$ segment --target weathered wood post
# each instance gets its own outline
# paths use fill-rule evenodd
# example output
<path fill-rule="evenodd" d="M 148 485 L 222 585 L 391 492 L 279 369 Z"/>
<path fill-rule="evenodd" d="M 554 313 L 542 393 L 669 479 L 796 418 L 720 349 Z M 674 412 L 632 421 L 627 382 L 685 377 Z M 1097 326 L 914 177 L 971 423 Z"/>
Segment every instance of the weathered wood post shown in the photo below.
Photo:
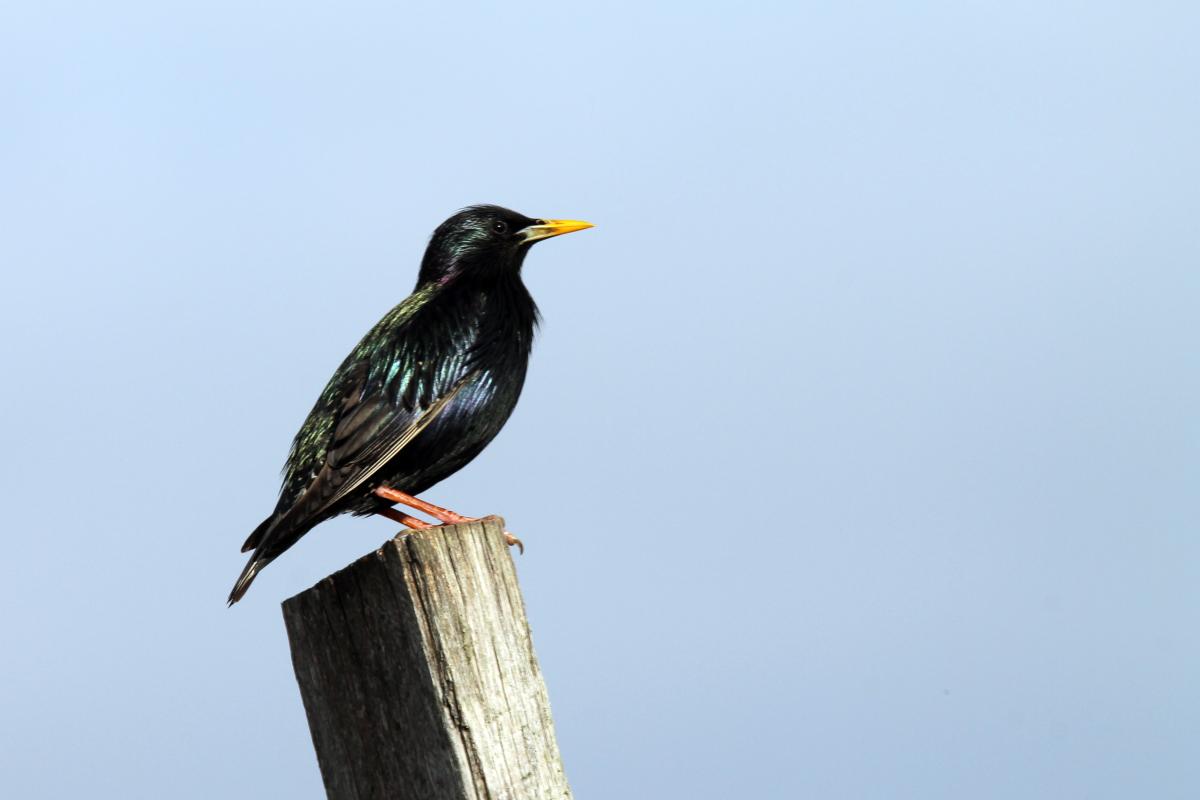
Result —
<path fill-rule="evenodd" d="M 393 798 L 426 800 L 568 800 L 571 796 L 556 743 L 546 691 L 535 656 L 514 566 L 503 539 L 504 521 L 494 518 L 400 535 L 377 550 L 282 604 L 296 673 L 329 800 Z"/>

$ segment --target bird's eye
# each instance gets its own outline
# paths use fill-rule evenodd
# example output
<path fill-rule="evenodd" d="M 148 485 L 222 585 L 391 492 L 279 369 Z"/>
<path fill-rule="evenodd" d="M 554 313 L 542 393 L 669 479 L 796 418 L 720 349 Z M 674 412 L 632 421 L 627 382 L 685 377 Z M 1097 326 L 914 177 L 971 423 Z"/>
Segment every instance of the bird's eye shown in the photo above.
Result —
<path fill-rule="evenodd" d="M 504 234 L 508 232 L 508 227 L 507 223 L 501 220 L 496 220 L 493 224 L 492 228 L 495 233 L 500 234 Z"/>

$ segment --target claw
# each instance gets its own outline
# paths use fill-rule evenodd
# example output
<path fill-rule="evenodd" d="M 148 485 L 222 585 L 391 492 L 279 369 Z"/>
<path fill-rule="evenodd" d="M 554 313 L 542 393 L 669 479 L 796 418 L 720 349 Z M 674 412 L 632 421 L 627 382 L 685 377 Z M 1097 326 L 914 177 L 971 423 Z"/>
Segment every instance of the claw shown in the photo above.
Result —
<path fill-rule="evenodd" d="M 394 508 L 384 508 L 375 513 L 401 523 L 411 529 L 422 530 L 436 527 L 429 523 L 401 512 Z M 505 530 L 503 535 L 507 546 L 518 546 L 519 554 L 523 555 L 524 551 L 523 542 L 509 531 Z M 455 515 L 459 520 L 467 522 L 481 521 L 475 518 L 469 518 Z M 481 519 L 500 519 L 494 515 L 490 515 Z"/>

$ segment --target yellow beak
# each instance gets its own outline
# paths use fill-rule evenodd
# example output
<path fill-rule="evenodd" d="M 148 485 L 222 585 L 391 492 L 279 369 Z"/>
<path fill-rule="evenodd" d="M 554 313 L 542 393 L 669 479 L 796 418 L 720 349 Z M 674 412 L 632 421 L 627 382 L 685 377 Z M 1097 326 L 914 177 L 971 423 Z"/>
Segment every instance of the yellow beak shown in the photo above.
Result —
<path fill-rule="evenodd" d="M 576 220 L 555 220 L 538 220 L 537 224 L 528 226 L 520 231 L 523 235 L 522 242 L 527 243 L 589 228 L 594 227 L 592 223 Z"/>

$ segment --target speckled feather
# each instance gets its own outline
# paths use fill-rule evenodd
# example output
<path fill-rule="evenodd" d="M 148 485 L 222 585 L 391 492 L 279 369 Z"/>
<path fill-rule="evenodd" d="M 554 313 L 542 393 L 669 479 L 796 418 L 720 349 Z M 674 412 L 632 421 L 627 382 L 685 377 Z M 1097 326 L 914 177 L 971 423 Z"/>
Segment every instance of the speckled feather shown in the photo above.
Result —
<path fill-rule="evenodd" d="M 415 495 L 455 472 L 481 452 L 509 418 L 522 389 L 537 317 L 537 308 L 520 278 L 520 268 L 529 245 L 498 249 L 488 228 L 501 218 L 514 230 L 536 221 L 497 207 L 473 207 L 449 219 L 433 234 L 414 293 L 386 314 L 355 347 L 333 375 L 291 444 L 276 510 L 249 536 L 242 550 L 255 550 L 230 597 L 231 604 L 241 597 L 258 571 L 320 522 L 342 513 L 370 514 L 389 505 L 372 493 L 381 484 Z"/>

